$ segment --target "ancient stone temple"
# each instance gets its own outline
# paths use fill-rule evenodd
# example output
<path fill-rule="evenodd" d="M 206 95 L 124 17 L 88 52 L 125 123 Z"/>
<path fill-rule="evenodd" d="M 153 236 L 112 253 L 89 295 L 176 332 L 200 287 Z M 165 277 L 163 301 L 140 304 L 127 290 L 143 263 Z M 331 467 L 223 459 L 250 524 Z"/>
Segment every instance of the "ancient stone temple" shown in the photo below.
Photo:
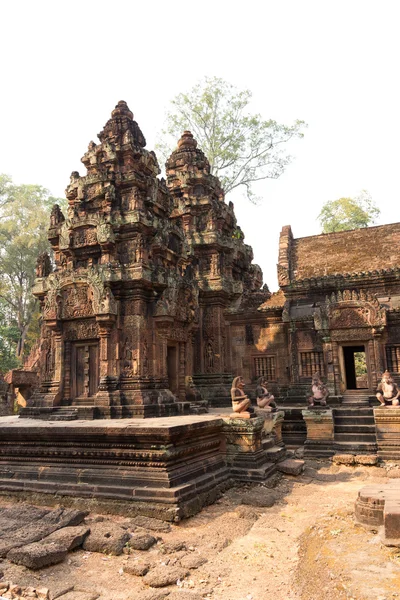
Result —
<path fill-rule="evenodd" d="M 73 171 L 67 191 L 68 209 L 65 216 L 57 204 L 52 210 L 49 234 L 55 265 L 53 270 L 47 255 L 39 256 L 34 294 L 41 302 L 43 319 L 40 359 L 40 385 L 23 412 L 24 416 L 32 416 L 74 407 L 86 418 L 172 415 L 190 410 L 188 400 L 202 399 L 200 392 L 190 394 L 193 382 L 215 401 L 229 397 L 231 373 L 229 328 L 225 313 L 239 301 L 244 291 L 261 287 L 261 270 L 252 264 L 252 250 L 243 243 L 243 235 L 237 226 L 232 203 L 226 204 L 219 182 L 211 173 L 208 161 L 189 132 L 185 132 L 167 163 L 167 181 L 158 178 L 160 171 L 155 154 L 145 149 L 145 139 L 126 103 L 120 101 L 99 136 L 99 144 L 91 143 L 82 159 L 87 171 L 85 176 Z M 260 300 L 268 297 L 269 293 L 259 293 Z"/>
<path fill-rule="evenodd" d="M 57 205 L 52 210 L 49 237 L 54 255 L 54 268 L 47 255 L 39 256 L 34 293 L 41 303 L 43 318 L 39 365 L 40 384 L 22 411 L 23 416 L 57 415 L 61 418 L 143 417 L 206 412 L 206 406 L 230 406 L 230 386 L 234 376 L 243 376 L 249 396 L 254 403 L 257 378 L 262 377 L 286 414 L 282 432 L 287 443 L 300 444 L 306 440 L 306 425 L 313 423 L 313 415 L 302 415 L 311 379 L 317 372 L 329 391 L 329 410 L 325 417 L 325 453 L 349 449 L 390 454 L 380 424 L 378 437 L 373 411 L 376 387 L 385 368 L 400 380 L 400 223 L 295 239 L 289 226 L 283 227 L 280 238 L 278 264 L 279 291 L 271 295 L 263 282 L 260 268 L 252 263 L 253 254 L 237 224 L 232 203 L 226 202 L 218 179 L 210 174 L 210 164 L 190 132 L 185 131 L 166 164 L 167 181 L 159 178 L 160 171 L 155 154 L 145 148 L 145 139 L 125 102 L 119 102 L 100 135 L 98 144 L 91 142 L 82 160 L 87 172 L 85 176 L 73 171 L 67 191 L 68 210 L 65 216 Z"/>

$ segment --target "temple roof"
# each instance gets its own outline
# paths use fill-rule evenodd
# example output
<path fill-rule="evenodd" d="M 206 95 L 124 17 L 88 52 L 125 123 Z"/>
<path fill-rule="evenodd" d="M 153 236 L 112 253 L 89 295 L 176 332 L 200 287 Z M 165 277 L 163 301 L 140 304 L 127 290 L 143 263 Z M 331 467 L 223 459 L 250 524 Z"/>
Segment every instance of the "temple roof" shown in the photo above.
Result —
<path fill-rule="evenodd" d="M 280 291 L 275 292 L 262 304 L 258 308 L 259 312 L 260 311 L 272 310 L 278 308 L 283 308 L 286 300 L 285 296 L 282 290 L 278 290 Z"/>
<path fill-rule="evenodd" d="M 400 266 L 399 250 L 400 246 L 400 223 L 385 225 L 332 233 L 293 239 L 290 254 L 291 280 L 294 281 L 312 277 L 320 277 L 339 274 L 369 272 L 376 270 L 389 269 Z"/>

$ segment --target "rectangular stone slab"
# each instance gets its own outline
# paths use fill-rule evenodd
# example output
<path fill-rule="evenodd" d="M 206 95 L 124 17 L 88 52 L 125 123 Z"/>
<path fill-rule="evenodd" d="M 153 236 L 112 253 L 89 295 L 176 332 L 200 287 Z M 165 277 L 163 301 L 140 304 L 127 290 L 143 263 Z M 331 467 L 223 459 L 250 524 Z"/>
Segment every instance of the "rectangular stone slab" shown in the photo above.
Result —
<path fill-rule="evenodd" d="M 12 548 L 17 548 L 42 539 L 59 529 L 65 527 L 80 524 L 88 513 L 86 512 L 63 508 L 59 508 L 46 514 L 40 519 L 24 525 L 0 539 L 0 557 L 5 557 Z"/>

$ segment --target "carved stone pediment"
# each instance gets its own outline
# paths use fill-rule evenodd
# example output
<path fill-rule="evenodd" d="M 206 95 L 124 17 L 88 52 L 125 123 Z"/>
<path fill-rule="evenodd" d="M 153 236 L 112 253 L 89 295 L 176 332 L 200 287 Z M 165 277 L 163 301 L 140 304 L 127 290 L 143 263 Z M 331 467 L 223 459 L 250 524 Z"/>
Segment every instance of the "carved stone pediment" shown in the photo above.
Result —
<path fill-rule="evenodd" d="M 378 328 L 386 327 L 386 311 L 385 307 L 381 305 L 375 296 L 368 292 L 353 290 L 345 290 L 333 294 L 326 299 L 325 307 L 322 308 L 321 313 L 326 312 L 329 322 L 329 329 L 350 329 L 367 327 Z"/>

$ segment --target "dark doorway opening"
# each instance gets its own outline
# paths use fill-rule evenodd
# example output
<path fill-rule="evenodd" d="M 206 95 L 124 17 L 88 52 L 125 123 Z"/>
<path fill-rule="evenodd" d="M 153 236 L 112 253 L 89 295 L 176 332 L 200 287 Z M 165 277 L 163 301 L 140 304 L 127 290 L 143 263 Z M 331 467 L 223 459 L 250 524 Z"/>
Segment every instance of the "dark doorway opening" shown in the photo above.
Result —
<path fill-rule="evenodd" d="M 365 348 L 362 344 L 361 346 L 343 346 L 344 363 L 346 376 L 346 386 L 348 390 L 367 389 L 368 385 L 367 366 Z"/>
<path fill-rule="evenodd" d="M 178 392 L 178 380 L 177 357 L 177 346 L 167 346 L 167 366 L 168 380 L 169 388 L 174 395 Z"/>

